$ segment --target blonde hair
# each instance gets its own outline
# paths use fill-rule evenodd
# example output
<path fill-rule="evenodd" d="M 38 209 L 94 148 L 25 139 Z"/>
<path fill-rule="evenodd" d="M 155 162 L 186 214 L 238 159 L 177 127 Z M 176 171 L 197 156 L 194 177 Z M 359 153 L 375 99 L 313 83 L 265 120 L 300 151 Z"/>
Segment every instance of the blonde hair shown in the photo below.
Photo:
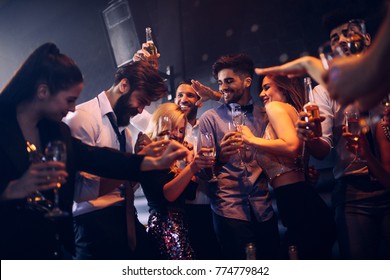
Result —
<path fill-rule="evenodd" d="M 147 131 L 149 136 L 152 140 L 156 140 L 157 138 L 157 133 L 158 121 L 160 117 L 164 117 L 165 116 L 172 120 L 172 129 L 174 129 L 179 123 L 183 118 L 185 121 L 185 127 L 187 124 L 187 120 L 185 116 L 184 112 L 181 111 L 180 106 L 174 103 L 164 103 L 158 106 L 156 110 L 152 114 L 150 123 L 149 123 Z"/>
<path fill-rule="evenodd" d="M 158 122 L 159 118 L 165 116 L 171 119 L 172 123 L 172 129 L 176 129 L 174 128 L 184 119 L 185 123 L 184 126 L 185 128 L 187 124 L 187 120 L 185 115 L 183 111 L 181 111 L 180 106 L 174 103 L 164 103 L 157 107 L 157 109 L 152 113 L 151 120 L 148 126 L 147 133 L 149 137 L 153 140 L 157 140 L 157 134 Z M 178 168 L 178 162 L 175 162 L 171 167 L 171 171 L 177 174 L 182 170 Z"/>

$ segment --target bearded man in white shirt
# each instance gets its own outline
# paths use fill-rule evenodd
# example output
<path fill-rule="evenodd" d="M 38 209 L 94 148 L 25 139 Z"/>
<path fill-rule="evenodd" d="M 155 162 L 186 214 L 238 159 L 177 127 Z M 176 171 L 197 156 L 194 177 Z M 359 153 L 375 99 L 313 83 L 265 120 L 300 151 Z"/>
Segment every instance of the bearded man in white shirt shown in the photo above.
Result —
<path fill-rule="evenodd" d="M 76 248 L 76 259 L 149 259 L 154 258 L 153 250 L 150 246 L 146 236 L 145 227 L 139 222 L 134 210 L 132 189 L 129 183 L 108 179 L 85 173 L 79 173 L 76 181 L 73 211 Z M 157 70 L 147 62 L 139 61 L 118 68 L 115 74 L 113 85 L 94 98 L 77 106 L 75 112 L 68 115 L 64 120 L 70 126 L 73 136 L 80 139 L 85 143 L 95 146 L 107 147 L 128 152 L 133 152 L 131 134 L 128 126 L 131 118 L 143 111 L 144 107 L 166 95 L 168 90 Z M 131 197 L 125 203 L 124 194 Z"/>

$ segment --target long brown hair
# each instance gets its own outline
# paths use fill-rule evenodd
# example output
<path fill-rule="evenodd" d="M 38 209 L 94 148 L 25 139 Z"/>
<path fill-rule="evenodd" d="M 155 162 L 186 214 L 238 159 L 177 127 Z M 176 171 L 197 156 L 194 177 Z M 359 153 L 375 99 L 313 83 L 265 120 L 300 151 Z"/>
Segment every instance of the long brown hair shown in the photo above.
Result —
<path fill-rule="evenodd" d="M 0 92 L 0 111 L 9 110 L 14 110 L 21 102 L 30 102 L 35 96 L 38 85 L 43 83 L 48 86 L 50 94 L 56 95 L 59 91 L 68 89 L 83 82 L 83 79 L 81 71 L 72 59 L 66 55 L 61 53 L 57 46 L 52 43 L 45 43 L 32 52 L 29 56 L 16 72 L 11 79 Z"/>
<path fill-rule="evenodd" d="M 286 102 L 293 106 L 298 112 L 302 110 L 304 103 L 304 85 L 302 79 L 298 78 L 289 78 L 285 76 L 267 75 L 267 77 L 273 81 L 277 87 L 286 98 Z M 261 76 L 259 79 L 259 91 L 262 92 L 262 83 L 265 76 Z"/>

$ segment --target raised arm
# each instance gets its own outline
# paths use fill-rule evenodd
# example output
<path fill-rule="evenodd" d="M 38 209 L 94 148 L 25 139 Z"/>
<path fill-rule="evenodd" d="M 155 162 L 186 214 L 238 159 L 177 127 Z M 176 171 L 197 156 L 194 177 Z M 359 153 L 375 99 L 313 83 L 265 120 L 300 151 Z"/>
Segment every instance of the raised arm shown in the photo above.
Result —
<path fill-rule="evenodd" d="M 277 66 L 266 68 L 256 68 L 255 71 L 258 75 L 280 75 L 287 76 L 291 78 L 293 77 L 302 76 L 307 74 L 311 76 L 317 83 L 324 85 L 323 76 L 325 71 L 320 60 L 318 58 L 310 56 L 305 56 L 292 61 L 279 66 Z"/>
<path fill-rule="evenodd" d="M 196 103 L 197 106 L 199 106 L 204 102 L 208 101 L 209 100 L 219 101 L 221 99 L 222 95 L 222 93 L 215 91 L 196 80 L 191 80 L 192 85 L 191 86 L 200 97 L 200 98 Z"/>

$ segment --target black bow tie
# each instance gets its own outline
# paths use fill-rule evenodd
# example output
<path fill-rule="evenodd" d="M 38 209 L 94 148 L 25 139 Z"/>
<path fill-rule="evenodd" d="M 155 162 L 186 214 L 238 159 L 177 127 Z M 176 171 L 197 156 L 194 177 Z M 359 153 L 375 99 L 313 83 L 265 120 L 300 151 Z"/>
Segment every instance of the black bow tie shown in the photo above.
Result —
<path fill-rule="evenodd" d="M 241 110 L 244 114 L 248 113 L 252 113 L 254 108 L 253 104 L 249 104 L 247 105 L 241 106 Z"/>
<path fill-rule="evenodd" d="M 242 106 L 238 104 L 227 104 L 230 106 L 228 106 L 231 111 L 236 111 L 239 107 L 241 112 L 243 114 L 252 113 L 254 108 L 253 104 L 249 104 Z"/>

